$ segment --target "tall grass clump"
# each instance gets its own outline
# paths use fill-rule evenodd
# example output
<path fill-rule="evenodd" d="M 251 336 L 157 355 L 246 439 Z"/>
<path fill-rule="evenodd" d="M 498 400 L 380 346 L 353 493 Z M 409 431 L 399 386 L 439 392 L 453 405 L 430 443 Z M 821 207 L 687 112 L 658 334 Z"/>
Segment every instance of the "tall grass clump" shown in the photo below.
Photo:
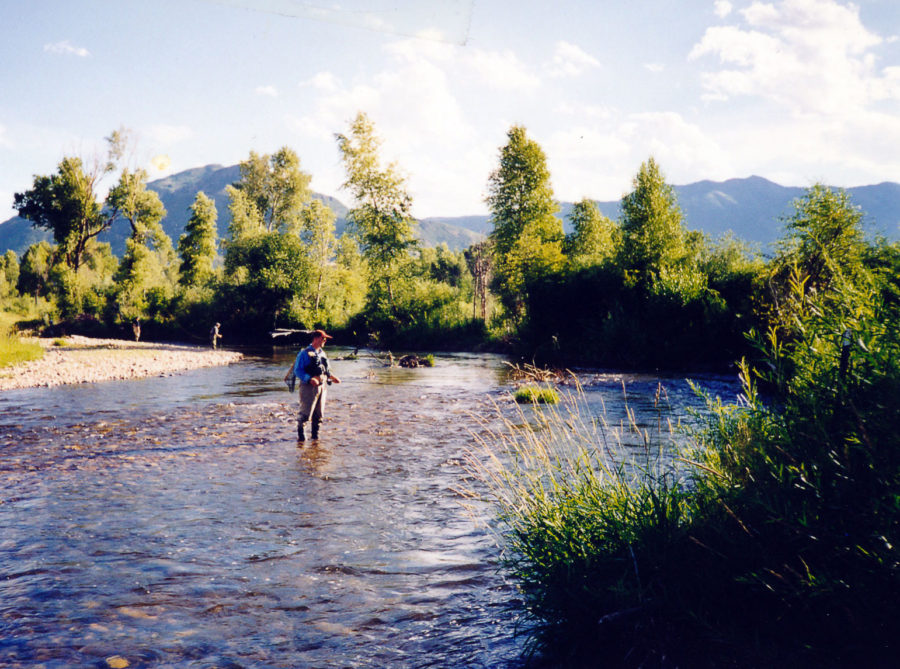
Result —
<path fill-rule="evenodd" d="M 765 364 L 756 370 L 744 369 L 747 408 L 717 407 L 699 441 L 695 495 L 701 510 L 692 532 L 719 564 L 721 586 L 741 597 L 739 613 L 716 606 L 717 616 L 752 630 L 774 646 L 804 648 L 801 659 L 822 666 L 879 665 L 895 659 L 900 630 L 896 612 L 900 594 L 900 535 L 900 455 L 897 432 L 900 427 L 900 326 L 895 289 L 871 276 L 851 282 L 836 276 L 837 289 L 825 293 L 808 290 L 801 276 L 793 275 L 787 308 L 793 316 L 790 331 L 771 331 L 762 345 Z M 754 382 L 771 391 L 772 401 L 762 403 Z"/>
<path fill-rule="evenodd" d="M 637 637 L 667 633 L 653 621 L 664 604 L 669 583 L 678 581 L 681 573 L 694 568 L 680 551 L 693 513 L 676 462 L 670 455 L 674 436 L 660 392 L 658 406 L 661 416 L 655 434 L 641 429 L 630 412 L 627 423 L 612 428 L 603 416 L 593 416 L 580 389 L 563 397 L 560 404 L 519 407 L 486 432 L 470 461 L 475 476 L 486 483 L 499 514 L 505 563 L 520 586 L 524 604 L 532 622 L 532 647 L 557 661 L 577 663 L 602 645 L 606 661 L 624 656 L 635 647 Z M 652 657 L 652 650 L 641 649 L 643 660 Z M 638 449 L 624 447 L 624 441 L 637 442 Z M 666 647 L 661 641 L 650 646 Z"/>
<path fill-rule="evenodd" d="M 13 332 L 8 328 L 0 328 L 0 368 L 7 367 L 18 363 L 41 358 L 43 355 L 43 348 L 37 343 L 23 341 Z"/>
<path fill-rule="evenodd" d="M 900 599 L 900 447 L 900 292 L 897 279 L 860 274 L 849 281 L 836 272 L 832 290 L 812 290 L 800 272 L 794 272 L 779 307 L 787 317 L 756 342 L 761 354 L 756 368 L 742 364 L 743 401 L 735 406 L 710 400 L 705 425 L 695 430 L 690 447 L 681 449 L 677 467 L 663 457 L 666 439 L 662 429 L 654 448 L 644 432 L 645 460 L 624 462 L 611 439 L 623 437 L 576 405 L 538 407 L 507 422 L 484 443 L 485 461 L 475 468 L 488 484 L 499 510 L 507 566 L 520 585 L 524 604 L 534 623 L 534 642 L 560 665 L 625 666 L 887 666 L 895 660 L 900 632 L 897 604 Z"/>

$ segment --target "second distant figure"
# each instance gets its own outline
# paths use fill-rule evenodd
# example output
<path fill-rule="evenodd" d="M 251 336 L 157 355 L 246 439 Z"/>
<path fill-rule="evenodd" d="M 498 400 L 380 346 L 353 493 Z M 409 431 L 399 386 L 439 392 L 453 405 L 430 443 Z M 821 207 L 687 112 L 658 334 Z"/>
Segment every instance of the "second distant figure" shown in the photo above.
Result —
<path fill-rule="evenodd" d="M 216 322 L 210 331 L 210 340 L 212 348 L 216 350 L 218 341 L 222 336 L 219 332 L 220 327 L 220 323 Z"/>
<path fill-rule="evenodd" d="M 323 349 L 327 340 L 332 337 L 321 330 L 315 330 L 309 345 L 300 351 L 295 360 L 293 369 L 299 388 L 298 441 L 305 442 L 305 423 L 311 419 L 311 439 L 318 439 L 320 425 L 324 412 L 328 384 L 341 383 L 340 379 L 330 372 L 328 359 Z"/>

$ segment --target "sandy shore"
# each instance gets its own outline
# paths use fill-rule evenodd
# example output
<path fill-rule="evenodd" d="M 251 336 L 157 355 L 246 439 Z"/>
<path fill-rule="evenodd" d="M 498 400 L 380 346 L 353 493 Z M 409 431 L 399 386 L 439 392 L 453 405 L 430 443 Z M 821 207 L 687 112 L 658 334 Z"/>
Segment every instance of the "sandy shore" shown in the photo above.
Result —
<path fill-rule="evenodd" d="M 0 369 L 0 391 L 19 388 L 56 386 L 64 384 L 83 383 L 166 375 L 180 371 L 202 367 L 231 364 L 243 358 L 241 353 L 185 345 L 137 342 L 111 339 L 95 339 L 79 336 L 71 336 L 60 339 L 32 339 L 45 348 L 44 358 Z"/>

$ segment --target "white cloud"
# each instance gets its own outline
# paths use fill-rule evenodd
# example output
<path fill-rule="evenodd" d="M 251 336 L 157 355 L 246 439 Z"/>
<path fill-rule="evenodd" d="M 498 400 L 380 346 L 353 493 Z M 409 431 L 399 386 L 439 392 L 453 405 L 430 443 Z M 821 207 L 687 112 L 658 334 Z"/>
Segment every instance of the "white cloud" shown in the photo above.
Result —
<path fill-rule="evenodd" d="M 549 68 L 550 77 L 570 77 L 579 76 L 587 69 L 600 67 L 600 62 L 595 58 L 576 45 L 563 41 L 556 43 L 555 53 Z"/>
<path fill-rule="evenodd" d="M 6 135 L 6 127 L 0 123 L 0 148 L 10 148 L 13 146 L 11 141 Z"/>
<path fill-rule="evenodd" d="M 180 125 L 157 124 L 149 128 L 147 135 L 155 142 L 166 146 L 181 142 L 194 136 L 194 130 L 188 126 Z"/>
<path fill-rule="evenodd" d="M 255 92 L 258 95 L 273 97 L 278 97 L 278 91 L 276 87 L 269 85 L 265 85 L 256 87 Z"/>
<path fill-rule="evenodd" d="M 538 89 L 541 81 L 510 51 L 488 51 L 474 47 L 461 48 L 444 43 L 411 39 L 394 42 L 385 48 L 389 60 L 381 70 L 357 82 L 342 82 L 329 73 L 320 73 L 300 85 L 316 88 L 311 112 L 286 118 L 286 125 L 309 146 L 313 141 L 333 152 L 333 133 L 345 131 L 358 110 L 366 112 L 384 141 L 379 154 L 384 163 L 395 162 L 406 176 L 417 216 L 469 214 L 485 210 L 481 190 L 473 188 L 473 184 L 485 184 L 496 158 L 500 138 L 492 134 L 507 109 L 522 110 Z M 341 165 L 336 161 L 313 168 L 314 188 L 333 193 L 343 180 Z M 487 129 L 478 130 L 479 121 L 486 121 Z"/>
<path fill-rule="evenodd" d="M 694 60 L 706 56 L 718 56 L 721 68 L 704 73 L 702 80 L 707 99 L 726 100 L 739 96 L 754 96 L 782 105 L 795 114 L 822 114 L 845 117 L 855 114 L 877 100 L 900 99 L 896 75 L 889 69 L 878 70 L 872 49 L 884 41 L 862 24 L 857 6 L 840 4 L 834 0 L 785 0 L 777 4 L 755 2 L 740 12 L 746 25 L 710 27 L 688 56 Z"/>
<path fill-rule="evenodd" d="M 724 18 L 728 16 L 732 11 L 733 7 L 732 3 L 727 0 L 715 0 L 714 5 L 714 13 L 720 18 Z"/>
<path fill-rule="evenodd" d="M 665 65 L 660 63 L 645 63 L 644 68 L 651 72 L 655 74 L 663 72 L 665 69 Z"/>
<path fill-rule="evenodd" d="M 319 72 L 310 79 L 300 83 L 301 87 L 310 87 L 327 92 L 334 92 L 340 89 L 340 83 L 337 77 L 332 72 Z"/>
<path fill-rule="evenodd" d="M 58 42 L 45 44 L 43 48 L 45 52 L 61 55 L 72 55 L 80 57 L 87 57 L 91 54 L 86 48 L 73 46 L 68 40 Z"/>
<path fill-rule="evenodd" d="M 680 114 L 673 112 L 660 112 L 625 114 L 612 109 L 603 120 L 591 115 L 591 110 L 587 108 L 580 112 L 573 110 L 574 119 L 562 124 L 565 129 L 552 132 L 544 145 L 551 171 L 557 199 L 575 201 L 584 197 L 606 200 L 616 200 L 630 189 L 631 180 L 642 162 L 653 156 L 661 165 L 669 183 L 685 183 L 695 180 L 698 173 L 710 178 L 725 178 L 732 175 L 732 159 L 717 141 L 709 136 L 698 126 L 685 120 Z"/>

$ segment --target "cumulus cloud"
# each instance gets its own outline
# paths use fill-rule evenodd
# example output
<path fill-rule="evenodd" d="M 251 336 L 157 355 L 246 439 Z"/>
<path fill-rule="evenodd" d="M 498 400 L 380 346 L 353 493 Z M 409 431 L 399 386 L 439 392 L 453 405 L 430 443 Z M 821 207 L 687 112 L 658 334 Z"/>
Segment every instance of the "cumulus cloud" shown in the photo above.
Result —
<path fill-rule="evenodd" d="M 714 11 L 716 15 L 720 18 L 724 18 L 728 16 L 731 12 L 733 8 L 732 3 L 727 0 L 715 0 L 714 5 Z"/>
<path fill-rule="evenodd" d="M 485 210 L 480 184 L 485 184 L 496 159 L 497 148 L 508 125 L 501 130 L 499 120 L 526 108 L 540 89 L 541 80 L 513 52 L 460 47 L 435 41 L 399 40 L 384 47 L 389 59 L 381 70 L 355 81 L 342 81 L 325 71 L 300 84 L 315 89 L 310 112 L 285 118 L 291 131 L 301 136 L 304 142 L 333 143 L 334 132 L 345 132 L 356 112 L 363 111 L 371 118 L 384 142 L 379 153 L 384 162 L 395 162 L 409 179 L 408 186 L 414 201 L 414 211 L 418 216 L 468 214 Z M 313 187 L 333 191 L 343 180 L 341 164 L 315 165 Z M 477 104 L 463 104 L 462 100 L 475 100 Z"/>
<path fill-rule="evenodd" d="M 554 77 L 571 77 L 578 76 L 588 69 L 600 67 L 600 62 L 578 46 L 561 40 L 556 45 L 555 51 L 549 69 L 550 75 Z"/>
<path fill-rule="evenodd" d="M 256 87 L 255 92 L 257 95 L 273 97 L 278 97 L 278 91 L 275 86 L 269 85 L 265 85 Z"/>
<path fill-rule="evenodd" d="M 851 114 L 877 100 L 898 99 L 896 78 L 889 69 L 879 70 L 873 48 L 883 43 L 883 39 L 862 25 L 858 7 L 829 0 L 785 0 L 777 4 L 754 2 L 740 13 L 744 25 L 711 26 L 689 54 L 690 60 L 717 55 L 721 68 L 704 73 L 702 81 L 708 99 L 725 100 L 740 96 L 757 96 L 777 103 L 798 114 Z"/>
<path fill-rule="evenodd" d="M 45 52 L 60 55 L 73 55 L 79 57 L 87 57 L 91 54 L 86 48 L 73 46 L 69 40 L 64 40 L 59 42 L 45 44 L 43 48 Z"/>
<path fill-rule="evenodd" d="M 732 175 L 732 159 L 719 142 L 698 126 L 675 112 L 624 113 L 618 110 L 609 110 L 604 118 L 593 116 L 589 108 L 573 111 L 573 119 L 565 124 L 563 129 L 553 131 L 543 143 L 553 177 L 557 198 L 573 202 L 584 197 L 606 200 L 616 200 L 630 189 L 632 178 L 642 162 L 652 155 L 660 163 L 670 183 L 685 183 L 696 179 L 698 174 L 711 178 L 725 178 Z"/>
<path fill-rule="evenodd" d="M 654 74 L 663 72 L 665 69 L 665 65 L 660 63 L 646 63 L 643 67 Z"/>

